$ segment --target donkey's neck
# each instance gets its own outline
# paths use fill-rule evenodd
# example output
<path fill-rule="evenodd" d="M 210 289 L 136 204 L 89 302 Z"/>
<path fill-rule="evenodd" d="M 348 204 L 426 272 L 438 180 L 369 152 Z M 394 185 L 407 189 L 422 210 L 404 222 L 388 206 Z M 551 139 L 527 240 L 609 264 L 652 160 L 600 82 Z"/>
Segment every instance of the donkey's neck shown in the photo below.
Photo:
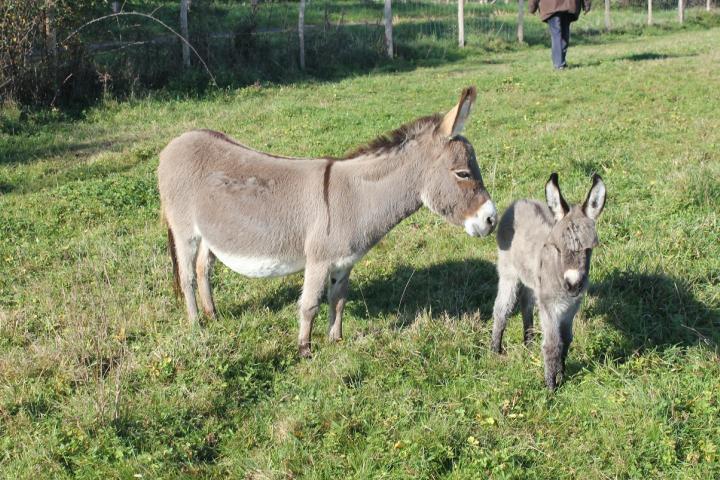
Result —
<path fill-rule="evenodd" d="M 354 220 L 358 229 L 363 232 L 368 243 L 367 248 L 371 247 L 400 222 L 418 210 L 422 205 L 421 195 L 422 175 L 421 156 L 412 148 L 405 148 L 400 151 L 394 151 L 364 156 L 340 163 L 346 168 L 362 205 Z"/>

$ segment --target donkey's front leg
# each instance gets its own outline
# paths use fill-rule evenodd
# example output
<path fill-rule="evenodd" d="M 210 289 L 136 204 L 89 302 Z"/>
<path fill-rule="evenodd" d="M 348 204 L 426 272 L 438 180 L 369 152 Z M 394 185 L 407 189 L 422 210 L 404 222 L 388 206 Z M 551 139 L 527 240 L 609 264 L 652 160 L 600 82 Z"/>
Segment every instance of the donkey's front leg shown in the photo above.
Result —
<path fill-rule="evenodd" d="M 305 270 L 305 274 L 302 294 L 299 302 L 300 312 L 300 324 L 298 342 L 298 350 L 301 357 L 310 357 L 311 353 L 311 337 L 313 322 L 315 316 L 319 308 L 320 299 L 322 295 L 329 272 L 329 264 L 307 263 Z"/>
<path fill-rule="evenodd" d="M 550 391 L 554 391 L 562 377 L 562 359 L 563 345 L 559 319 L 548 310 L 544 305 L 540 305 L 539 311 L 543 338 L 542 347 L 545 371 L 545 383 Z"/>
<path fill-rule="evenodd" d="M 338 341 L 342 339 L 342 318 L 348 291 L 349 279 L 351 268 L 337 271 L 331 273 L 328 287 L 329 321 L 329 331 L 328 336 L 331 341 Z"/>
<path fill-rule="evenodd" d="M 495 300 L 493 312 L 493 323 L 491 345 L 491 350 L 496 353 L 500 353 L 503 351 L 502 346 L 502 339 L 507 324 L 508 318 L 511 314 L 516 302 L 519 284 L 517 278 L 501 275 L 498 286 L 498 292 Z"/>

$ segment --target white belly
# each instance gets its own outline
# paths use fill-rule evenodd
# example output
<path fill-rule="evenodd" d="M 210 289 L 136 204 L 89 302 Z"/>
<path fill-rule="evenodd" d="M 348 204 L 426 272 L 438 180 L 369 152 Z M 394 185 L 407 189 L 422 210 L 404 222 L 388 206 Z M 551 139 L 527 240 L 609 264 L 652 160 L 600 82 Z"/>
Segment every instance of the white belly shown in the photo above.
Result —
<path fill-rule="evenodd" d="M 278 277 L 287 275 L 298 272 L 304 269 L 305 265 L 305 258 L 283 258 L 261 257 L 255 257 L 227 254 L 214 249 L 211 249 L 217 258 L 219 260 L 230 269 L 245 276 L 255 278 Z"/>

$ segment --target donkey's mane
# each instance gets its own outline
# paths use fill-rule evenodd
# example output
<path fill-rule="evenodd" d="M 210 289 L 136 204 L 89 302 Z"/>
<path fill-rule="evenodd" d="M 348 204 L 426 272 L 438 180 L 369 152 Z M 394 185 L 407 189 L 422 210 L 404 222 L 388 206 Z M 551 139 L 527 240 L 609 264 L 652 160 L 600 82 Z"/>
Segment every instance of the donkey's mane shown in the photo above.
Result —
<path fill-rule="evenodd" d="M 227 142 L 234 145 L 239 146 L 243 146 L 237 142 L 224 133 L 217 131 L 209 129 L 196 129 L 200 132 L 206 133 L 213 137 Z"/>
<path fill-rule="evenodd" d="M 365 145 L 361 146 L 347 154 L 343 159 L 351 159 L 364 155 L 384 153 L 389 150 L 401 147 L 405 143 L 410 140 L 425 132 L 430 128 L 435 128 L 439 125 L 443 118 L 441 114 L 428 115 L 405 124 L 394 130 L 384 133 Z"/>

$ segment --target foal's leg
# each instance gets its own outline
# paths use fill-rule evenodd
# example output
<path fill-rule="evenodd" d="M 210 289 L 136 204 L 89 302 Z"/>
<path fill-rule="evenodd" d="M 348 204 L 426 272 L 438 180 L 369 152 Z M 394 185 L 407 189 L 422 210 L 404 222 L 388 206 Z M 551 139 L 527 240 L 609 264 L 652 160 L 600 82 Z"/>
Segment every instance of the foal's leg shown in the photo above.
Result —
<path fill-rule="evenodd" d="M 314 317 L 317 313 L 322 295 L 329 272 L 329 264 L 319 264 L 307 264 L 305 270 L 305 274 L 302 294 L 300 300 L 300 324 L 298 340 L 298 349 L 300 357 L 309 357 L 311 354 L 311 336 Z"/>
<path fill-rule="evenodd" d="M 561 376 L 564 377 L 565 369 L 565 364 L 568 352 L 573 339 L 573 320 L 579 308 L 580 303 L 578 300 L 574 305 L 570 305 L 567 311 L 565 312 L 560 320 L 560 337 L 562 342 L 561 355 Z"/>
<path fill-rule="evenodd" d="M 498 285 L 498 291 L 495 302 L 493 312 L 493 316 L 494 320 L 493 324 L 491 348 L 494 352 L 499 353 L 502 351 L 502 339 L 507 323 L 508 318 L 511 314 L 516 302 L 517 293 L 519 284 L 517 279 L 513 276 L 501 276 Z"/>
<path fill-rule="evenodd" d="M 338 341 L 342 339 L 342 317 L 347 295 L 349 283 L 349 279 L 351 268 L 331 273 L 328 287 L 329 321 L 329 339 L 333 341 Z"/>
<path fill-rule="evenodd" d="M 551 313 L 553 307 L 541 304 L 539 306 L 539 311 L 543 338 L 542 347 L 545 371 L 545 381 L 549 390 L 554 391 L 562 376 L 562 360 L 563 342 L 561 332 L 561 322 L 556 316 Z"/>
<path fill-rule="evenodd" d="M 534 334 L 533 327 L 533 317 L 535 301 L 534 292 L 529 287 L 523 286 L 522 291 L 520 296 L 522 317 L 523 321 L 524 342 L 527 347 L 532 342 Z"/>
<path fill-rule="evenodd" d="M 212 293 L 210 280 L 215 259 L 214 255 L 209 249 L 206 242 L 201 241 L 198 247 L 196 266 L 198 289 L 202 306 L 206 315 L 211 318 L 215 318 L 216 313 Z"/>
<path fill-rule="evenodd" d="M 197 253 L 197 239 L 190 236 L 177 236 L 175 239 L 175 249 L 178 271 L 180 287 L 184 297 L 188 316 L 191 323 L 196 323 L 198 316 L 197 305 L 195 295 L 195 264 Z"/>

